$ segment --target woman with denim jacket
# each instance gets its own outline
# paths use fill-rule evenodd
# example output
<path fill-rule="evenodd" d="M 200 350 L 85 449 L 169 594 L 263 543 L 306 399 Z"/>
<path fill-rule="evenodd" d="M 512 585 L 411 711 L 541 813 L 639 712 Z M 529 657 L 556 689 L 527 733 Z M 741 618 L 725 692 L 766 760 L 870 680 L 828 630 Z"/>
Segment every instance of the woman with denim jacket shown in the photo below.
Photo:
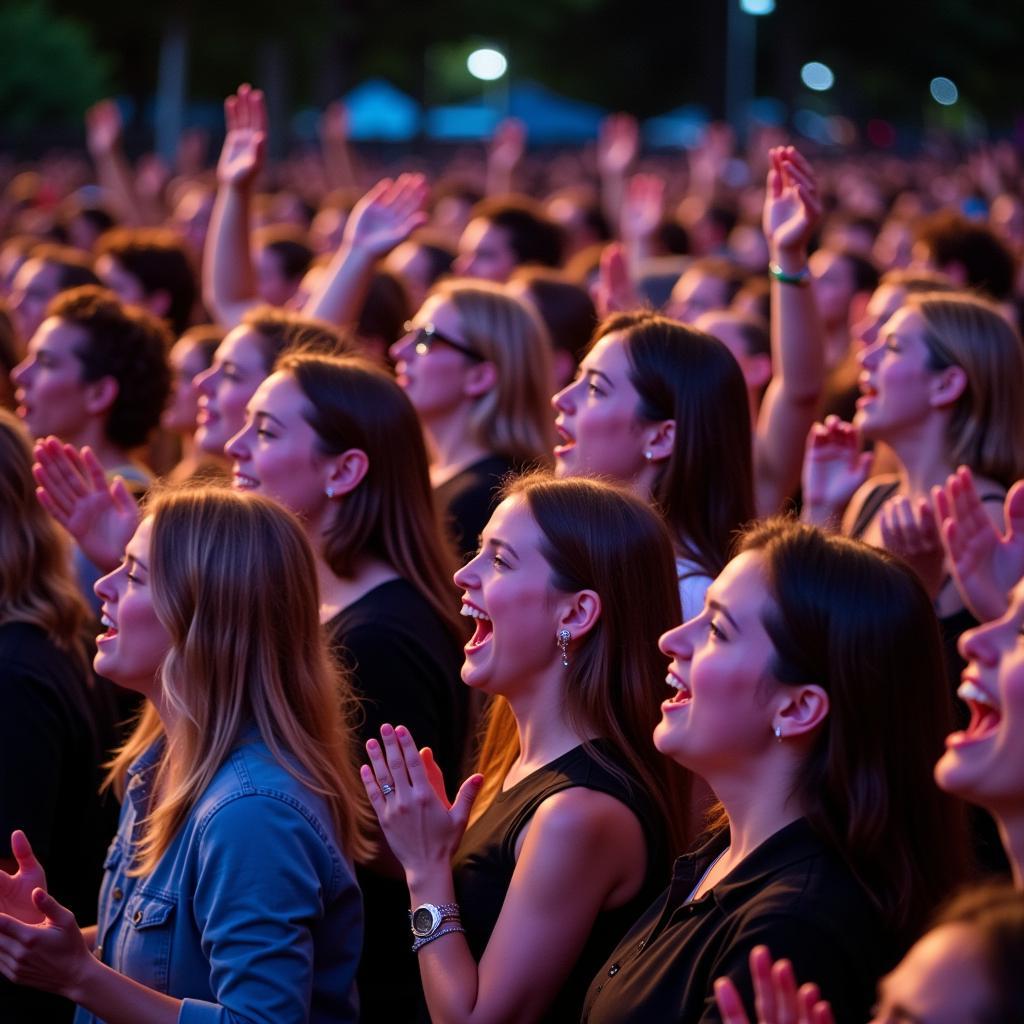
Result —
<path fill-rule="evenodd" d="M 127 546 L 121 566 L 97 584 L 107 631 L 98 638 L 97 671 L 144 694 L 149 702 L 128 742 L 114 760 L 109 780 L 124 796 L 120 827 L 107 859 L 97 928 L 84 930 L 46 891 L 43 872 L 20 833 L 13 840 L 20 872 L 0 877 L 0 971 L 16 982 L 55 991 L 79 1004 L 78 1024 L 161 1022 L 354 1022 L 358 1016 L 354 980 L 361 944 L 363 911 L 350 860 L 362 850 L 362 811 L 355 800 L 349 735 L 337 697 L 338 681 L 319 629 L 313 556 L 297 521 L 275 504 L 260 497 L 204 488 L 167 494 L 155 500 Z"/>

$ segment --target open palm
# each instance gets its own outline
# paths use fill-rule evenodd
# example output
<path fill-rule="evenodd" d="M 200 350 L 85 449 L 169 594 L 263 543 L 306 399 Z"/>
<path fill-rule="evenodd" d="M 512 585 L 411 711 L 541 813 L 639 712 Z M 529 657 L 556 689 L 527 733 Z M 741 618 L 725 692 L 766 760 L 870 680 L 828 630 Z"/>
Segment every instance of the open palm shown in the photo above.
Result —
<path fill-rule="evenodd" d="M 266 110 L 262 92 L 243 84 L 236 95 L 227 98 L 225 105 L 227 132 L 217 168 L 218 182 L 227 185 L 242 186 L 252 181 L 262 168 L 267 131 Z"/>
<path fill-rule="evenodd" d="M 30 896 L 35 888 L 46 888 L 46 879 L 44 870 L 36 858 L 25 834 L 19 830 L 13 833 L 11 839 L 12 852 L 18 865 L 18 871 L 12 875 L 0 869 L 0 912 L 26 923 L 37 923 L 43 920 L 43 915 L 35 906 Z"/>

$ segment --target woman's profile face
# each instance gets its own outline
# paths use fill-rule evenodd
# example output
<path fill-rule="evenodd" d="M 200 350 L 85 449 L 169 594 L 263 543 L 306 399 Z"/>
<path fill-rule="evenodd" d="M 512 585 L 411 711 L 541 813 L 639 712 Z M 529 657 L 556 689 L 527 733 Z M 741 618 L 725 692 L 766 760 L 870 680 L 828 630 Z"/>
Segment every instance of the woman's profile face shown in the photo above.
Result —
<path fill-rule="evenodd" d="M 541 551 L 542 534 L 524 497 L 513 495 L 498 506 L 484 530 L 478 555 L 454 575 L 455 584 L 462 589 L 462 614 L 476 621 L 476 631 L 465 647 L 465 660 L 461 672 L 464 683 L 491 694 L 508 695 L 515 687 L 561 663 L 557 644 L 560 596 L 550 585 L 551 569 Z"/>
<path fill-rule="evenodd" d="M 274 499 L 307 521 L 314 521 L 323 514 L 329 500 L 326 493 L 329 482 L 328 458 L 319 451 L 317 433 L 303 415 L 309 404 L 293 375 L 279 370 L 262 382 L 248 402 L 244 427 L 227 443 L 226 452 L 233 461 L 233 487 L 237 490 L 253 491 Z"/>
<path fill-rule="evenodd" d="M 620 333 L 611 333 L 599 339 L 582 361 L 574 380 L 551 398 L 557 416 L 555 426 L 560 439 L 554 450 L 557 476 L 603 476 L 622 483 L 632 483 L 644 467 L 644 424 L 637 415 L 640 397 L 630 378 L 630 367 L 625 343 Z"/>
<path fill-rule="evenodd" d="M 910 308 L 902 307 L 883 325 L 874 341 L 859 351 L 858 356 L 861 365 L 860 390 L 854 422 L 866 437 L 885 440 L 897 438 L 922 424 L 936 407 L 935 387 L 938 374 L 929 364 L 929 351 L 924 340 L 925 324 L 920 314 Z"/>
<path fill-rule="evenodd" d="M 124 559 L 117 569 L 97 581 L 94 590 L 102 602 L 101 619 L 106 631 L 98 636 L 94 666 L 97 672 L 123 686 L 153 697 L 156 690 L 156 674 L 170 647 L 170 635 L 156 615 L 151 587 L 150 560 L 152 517 L 145 517 L 126 547 Z"/>
<path fill-rule="evenodd" d="M 1024 799 L 1024 623 L 1024 583 L 1019 583 L 1012 593 L 1008 609 L 1002 617 L 964 633 L 959 640 L 959 651 L 967 663 L 957 695 L 970 707 L 971 717 L 967 729 L 947 736 L 945 752 L 936 767 L 935 774 L 941 789 L 995 812 L 1016 810 Z"/>
<path fill-rule="evenodd" d="M 194 378 L 194 385 L 199 393 L 196 438 L 198 448 L 210 454 L 223 455 L 225 446 L 229 439 L 240 430 L 244 422 L 246 405 L 258 386 L 267 376 L 263 351 L 257 334 L 244 324 L 231 330 L 217 348 L 211 366 Z"/>
<path fill-rule="evenodd" d="M 770 681 L 774 648 L 762 622 L 765 610 L 774 601 L 768 590 L 760 551 L 747 551 L 730 561 L 708 590 L 703 613 L 661 636 L 658 648 L 671 659 L 666 681 L 674 692 L 662 705 L 662 717 L 653 734 L 656 749 L 706 778 L 713 787 L 723 773 L 743 773 L 777 742 L 773 734 L 778 701 L 772 702 L 773 689 L 781 689 Z"/>

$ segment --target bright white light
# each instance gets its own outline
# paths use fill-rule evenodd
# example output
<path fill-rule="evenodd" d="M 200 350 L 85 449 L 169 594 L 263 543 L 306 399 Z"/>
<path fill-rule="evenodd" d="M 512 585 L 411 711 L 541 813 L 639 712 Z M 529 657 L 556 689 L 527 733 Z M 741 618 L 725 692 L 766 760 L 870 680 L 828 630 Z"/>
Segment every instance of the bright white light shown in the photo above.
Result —
<path fill-rule="evenodd" d="M 932 79 L 930 83 L 930 93 L 934 100 L 941 105 L 948 106 L 954 105 L 957 101 L 959 96 L 958 90 L 954 82 L 948 78 L 939 76 Z"/>
<path fill-rule="evenodd" d="M 506 57 L 498 50 L 487 48 L 482 48 L 472 52 L 467 59 L 467 67 L 470 73 L 479 80 L 492 81 L 499 79 L 506 73 L 508 65 Z"/>
<path fill-rule="evenodd" d="M 835 77 L 831 69 L 822 62 L 808 62 L 801 68 L 801 78 L 805 86 L 816 91 L 827 91 L 834 85 Z"/>
<path fill-rule="evenodd" d="M 749 14 L 758 16 L 771 14 L 775 8 L 775 0 L 740 0 L 740 7 L 742 11 Z"/>

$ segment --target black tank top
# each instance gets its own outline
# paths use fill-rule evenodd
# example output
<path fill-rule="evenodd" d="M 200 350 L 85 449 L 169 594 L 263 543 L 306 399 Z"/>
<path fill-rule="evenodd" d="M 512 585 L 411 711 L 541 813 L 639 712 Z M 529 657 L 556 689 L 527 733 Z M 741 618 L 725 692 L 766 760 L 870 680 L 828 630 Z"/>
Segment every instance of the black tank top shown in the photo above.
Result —
<path fill-rule="evenodd" d="M 480 961 L 501 910 L 516 865 L 515 848 L 519 834 L 545 799 L 568 788 L 581 787 L 606 793 L 626 805 L 635 814 L 643 830 L 647 846 L 647 866 L 644 881 L 638 894 L 624 906 L 599 914 L 579 959 L 542 1020 L 551 1024 L 578 1021 L 589 982 L 619 940 L 662 887 L 669 862 L 664 827 L 642 787 L 618 778 L 581 745 L 536 771 L 506 791 L 498 794 L 491 806 L 468 829 L 453 859 L 454 884 L 468 943 L 476 961 Z M 595 746 L 613 763 L 618 762 L 609 746 L 598 741 Z"/>

